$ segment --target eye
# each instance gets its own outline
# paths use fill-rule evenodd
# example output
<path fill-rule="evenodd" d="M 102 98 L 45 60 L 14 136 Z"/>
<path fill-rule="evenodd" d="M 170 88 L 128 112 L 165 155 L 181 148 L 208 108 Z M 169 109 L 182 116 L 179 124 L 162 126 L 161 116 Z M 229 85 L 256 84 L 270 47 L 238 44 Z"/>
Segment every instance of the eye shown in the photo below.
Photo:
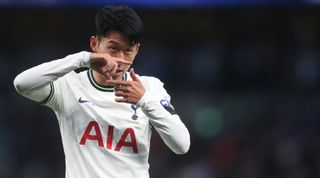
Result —
<path fill-rule="evenodd" d="M 131 54 L 133 52 L 132 48 L 127 48 L 125 51 L 126 54 Z"/>
<path fill-rule="evenodd" d="M 118 48 L 115 46 L 109 46 L 108 49 L 109 51 L 114 52 L 118 51 Z"/>

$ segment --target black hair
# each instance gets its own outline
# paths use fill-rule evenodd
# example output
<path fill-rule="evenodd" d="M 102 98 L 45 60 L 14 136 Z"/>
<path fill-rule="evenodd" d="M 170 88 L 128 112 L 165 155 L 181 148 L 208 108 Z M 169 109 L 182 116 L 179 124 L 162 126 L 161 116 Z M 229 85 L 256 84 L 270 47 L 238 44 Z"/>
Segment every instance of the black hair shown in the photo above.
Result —
<path fill-rule="evenodd" d="M 96 34 L 98 37 L 100 39 L 105 36 L 107 32 L 112 30 L 116 31 L 119 31 L 125 34 L 129 39 L 132 44 L 134 44 L 138 43 L 143 30 L 143 26 L 142 22 L 140 18 L 134 10 L 126 6 L 106 6 L 97 11 L 96 15 L 95 13 L 95 18 Z"/>

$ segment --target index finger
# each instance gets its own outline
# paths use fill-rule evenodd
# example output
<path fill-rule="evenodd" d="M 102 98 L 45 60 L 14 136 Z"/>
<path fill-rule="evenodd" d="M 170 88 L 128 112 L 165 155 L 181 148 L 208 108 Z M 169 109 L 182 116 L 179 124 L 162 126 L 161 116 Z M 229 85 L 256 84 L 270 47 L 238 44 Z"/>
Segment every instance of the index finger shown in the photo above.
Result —
<path fill-rule="evenodd" d="M 133 63 L 131 62 L 126 60 L 120 59 L 119 58 L 116 62 L 121 64 L 125 64 L 130 65 Z"/>
<path fill-rule="evenodd" d="M 108 80 L 107 82 L 108 84 L 119 85 L 127 85 L 130 83 L 127 81 L 113 80 Z"/>

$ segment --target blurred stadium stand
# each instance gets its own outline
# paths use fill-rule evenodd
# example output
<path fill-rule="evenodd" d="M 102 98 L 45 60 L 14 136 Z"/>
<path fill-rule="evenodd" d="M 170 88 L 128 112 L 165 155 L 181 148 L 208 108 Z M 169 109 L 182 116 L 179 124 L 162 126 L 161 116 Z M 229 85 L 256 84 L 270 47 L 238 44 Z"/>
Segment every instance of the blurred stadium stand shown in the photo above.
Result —
<path fill-rule="evenodd" d="M 189 153 L 184 156 L 174 156 L 164 145 L 157 134 L 154 134 L 150 156 L 150 167 L 151 178 L 314 178 L 320 177 L 320 32 L 320 11 L 317 0 L 302 1 L 246 0 L 152 1 L 143 0 L 135 1 L 122 1 L 136 8 L 145 23 L 145 32 L 140 53 L 137 58 L 134 66 L 138 74 L 157 76 L 165 82 L 165 86 L 173 98 L 172 102 L 191 132 L 192 144 Z M 8 1 L 2 0 L 0 4 L 0 73 L 0 119 L 0 178 L 64 178 L 64 159 L 58 125 L 53 112 L 18 95 L 15 91 L 12 84 L 14 77 L 25 69 L 46 61 L 63 57 L 71 53 L 89 49 L 88 40 L 93 31 L 93 17 L 95 10 L 103 5 L 102 1 L 96 0 L 87 1 L 39 0 L 12 0 Z"/>
<path fill-rule="evenodd" d="M 311 3 L 315 4 L 320 2 L 317 0 L 151 0 L 153 1 L 147 0 L 108 0 L 108 4 L 120 5 L 124 5 L 122 4 L 128 5 L 133 7 L 148 8 L 154 9 L 155 8 L 179 8 L 183 7 L 192 8 L 198 7 L 203 8 L 223 6 L 245 6 L 268 5 L 286 5 L 286 6 L 290 5 Z M 33 6 L 40 7 L 53 6 L 62 7 L 67 6 L 74 7 L 85 6 L 83 7 L 94 6 L 104 6 L 107 1 L 101 0 L 89 0 L 91 1 L 85 0 L 1 0 L 0 4 L 7 6 L 13 6 L 28 7 Z"/>

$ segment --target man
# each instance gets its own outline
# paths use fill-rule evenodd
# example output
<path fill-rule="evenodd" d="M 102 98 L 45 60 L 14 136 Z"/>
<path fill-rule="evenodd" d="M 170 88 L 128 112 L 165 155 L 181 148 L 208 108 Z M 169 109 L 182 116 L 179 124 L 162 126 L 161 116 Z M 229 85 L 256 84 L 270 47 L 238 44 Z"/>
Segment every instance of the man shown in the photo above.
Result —
<path fill-rule="evenodd" d="M 65 154 L 66 168 L 66 178 L 149 178 L 149 166 L 148 161 L 151 132 L 151 127 L 154 127 L 168 147 L 177 154 L 183 154 L 188 151 L 190 144 L 189 132 L 176 113 L 170 102 L 170 97 L 165 90 L 161 81 L 156 78 L 136 75 L 133 69 L 128 71 L 138 52 L 140 45 L 139 40 L 143 27 L 141 20 L 133 10 L 127 7 L 119 6 L 108 6 L 99 10 L 95 15 L 96 29 L 96 35 L 90 38 L 91 53 L 85 51 L 74 54 L 36 66 L 21 73 L 14 79 L 14 86 L 21 95 L 47 106 L 53 109 L 58 119 Z M 84 67 L 90 67 L 87 71 L 77 73 L 75 70 Z"/>

